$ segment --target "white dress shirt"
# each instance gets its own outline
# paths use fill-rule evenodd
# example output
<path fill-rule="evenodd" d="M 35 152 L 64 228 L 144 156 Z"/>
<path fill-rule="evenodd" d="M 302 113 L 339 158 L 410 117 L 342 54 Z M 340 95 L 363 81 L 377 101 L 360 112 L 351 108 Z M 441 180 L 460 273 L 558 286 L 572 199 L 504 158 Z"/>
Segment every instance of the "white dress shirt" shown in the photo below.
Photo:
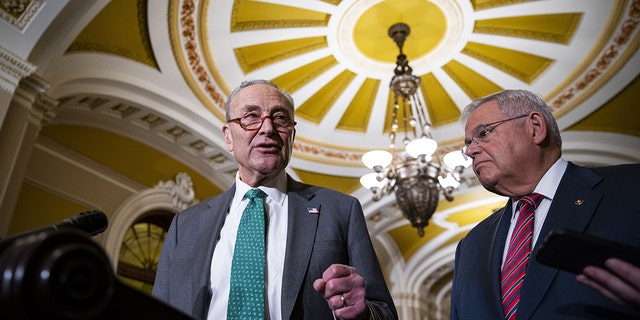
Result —
<path fill-rule="evenodd" d="M 561 179 L 567 167 L 568 163 L 565 159 L 559 158 L 546 173 L 535 188 L 533 193 L 538 193 L 544 196 L 541 202 L 536 209 L 534 213 L 534 226 L 532 242 L 532 248 L 534 247 L 537 241 L 543 224 L 545 220 L 552 201 L 558 187 Z M 504 249 L 502 263 L 504 264 L 512 235 L 519 213 L 516 209 L 519 201 L 517 201 L 512 204 L 512 216 L 508 233 Z"/>
<path fill-rule="evenodd" d="M 288 197 L 286 192 L 287 180 L 284 170 L 275 180 L 273 187 L 262 186 L 258 187 L 267 194 L 265 201 L 265 207 L 268 217 L 267 225 L 266 262 L 267 266 L 265 284 L 266 288 L 265 307 L 269 310 L 264 319 L 281 320 L 281 301 L 282 281 L 286 243 L 288 216 Z M 221 230 L 220 239 L 216 245 L 212 258 L 210 284 L 212 296 L 208 314 L 209 320 L 226 318 L 230 284 L 231 268 L 237 231 L 242 214 L 249 201 L 243 197 L 245 193 L 253 188 L 241 181 L 237 173 L 235 183 L 235 194 L 231 204 L 230 211 Z"/>

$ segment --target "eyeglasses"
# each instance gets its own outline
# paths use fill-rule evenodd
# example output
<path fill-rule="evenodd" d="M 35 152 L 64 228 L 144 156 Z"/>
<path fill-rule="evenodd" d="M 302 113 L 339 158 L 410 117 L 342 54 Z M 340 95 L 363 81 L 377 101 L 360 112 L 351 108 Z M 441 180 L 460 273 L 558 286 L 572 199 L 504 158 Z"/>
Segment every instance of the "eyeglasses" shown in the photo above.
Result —
<path fill-rule="evenodd" d="M 484 124 L 479 125 L 476 129 L 471 138 L 469 142 L 465 141 L 465 145 L 461 150 L 463 155 L 466 160 L 467 156 L 467 150 L 468 146 L 472 143 L 476 145 L 479 145 L 489 140 L 490 135 L 495 128 L 499 125 L 506 122 L 513 120 L 522 118 L 527 116 L 530 114 L 525 114 L 515 117 L 506 119 Z"/>
<path fill-rule="evenodd" d="M 283 133 L 291 132 L 295 128 L 296 122 L 292 120 L 286 115 L 277 115 L 271 116 L 269 115 L 261 117 L 256 114 L 252 114 L 250 113 L 238 118 L 231 119 L 226 122 L 229 123 L 233 122 L 239 124 L 242 129 L 246 131 L 254 131 L 259 130 L 262 126 L 266 118 L 270 119 L 276 130 Z"/>

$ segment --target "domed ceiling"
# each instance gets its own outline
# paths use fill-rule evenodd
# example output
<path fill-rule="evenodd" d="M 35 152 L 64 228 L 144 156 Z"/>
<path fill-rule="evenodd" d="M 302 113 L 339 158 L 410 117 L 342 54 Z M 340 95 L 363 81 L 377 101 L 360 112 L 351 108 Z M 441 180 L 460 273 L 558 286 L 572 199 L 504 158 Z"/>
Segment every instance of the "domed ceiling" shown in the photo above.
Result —
<path fill-rule="evenodd" d="M 591 107 L 572 113 L 578 105 L 598 94 L 599 85 L 612 79 L 636 51 L 638 40 L 634 39 L 636 19 L 633 6 L 628 7 L 621 1 L 467 1 L 458 0 L 268 1 L 174 1 L 170 9 L 171 42 L 182 73 L 201 102 L 219 119 L 223 119 L 225 95 L 243 80 L 258 78 L 270 79 L 291 93 L 296 101 L 297 133 L 293 166 L 306 170 L 356 177 L 366 172 L 360 161 L 362 153 L 370 149 L 388 147 L 391 109 L 389 85 L 399 50 L 387 33 L 390 26 L 398 22 L 409 24 L 411 31 L 403 47 L 415 75 L 419 76 L 435 139 L 441 144 L 441 154 L 462 146 L 462 129 L 457 122 L 462 108 L 473 99 L 507 88 L 524 88 L 540 94 L 552 107 L 557 118 L 569 115 L 563 123 L 565 128 L 593 111 Z"/>

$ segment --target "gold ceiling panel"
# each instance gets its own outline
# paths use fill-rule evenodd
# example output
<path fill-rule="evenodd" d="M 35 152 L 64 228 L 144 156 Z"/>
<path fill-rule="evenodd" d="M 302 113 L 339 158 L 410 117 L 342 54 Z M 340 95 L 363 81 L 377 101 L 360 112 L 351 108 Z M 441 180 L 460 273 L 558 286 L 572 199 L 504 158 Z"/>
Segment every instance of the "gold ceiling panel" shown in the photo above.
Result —
<path fill-rule="evenodd" d="M 288 92 L 293 93 L 310 82 L 324 72 L 337 65 L 338 63 L 333 56 L 327 56 L 300 67 L 275 78 L 272 81 Z"/>
<path fill-rule="evenodd" d="M 338 6 L 336 5 L 339 5 L 341 2 L 341 0 L 321 0 L 324 2 Z"/>
<path fill-rule="evenodd" d="M 276 4 L 262 2 L 249 0 L 235 0 L 231 15 L 231 32 L 250 30 L 277 28 L 305 27 L 322 26 L 326 26 L 330 15 L 320 12 Z"/>
<path fill-rule="evenodd" d="M 462 52 L 476 59 L 488 64 L 509 74 L 518 79 L 530 84 L 552 64 L 553 60 L 532 54 L 479 43 L 469 42 Z"/>
<path fill-rule="evenodd" d="M 356 76 L 352 71 L 345 70 L 321 88 L 311 97 L 296 109 L 296 116 L 317 124 L 319 124 L 338 98 L 348 85 Z"/>
<path fill-rule="evenodd" d="M 506 200 L 502 198 L 496 198 L 495 202 L 474 205 L 468 209 L 459 210 L 455 208 L 463 204 L 483 199 L 483 197 L 492 196 L 488 191 L 483 189 L 455 196 L 453 201 L 440 200 L 439 202 L 436 214 L 446 211 L 453 210 L 451 214 L 446 217 L 445 221 L 454 223 L 461 227 L 478 222 L 489 216 L 495 210 L 504 206 Z M 431 240 L 446 230 L 432 221 L 425 229 L 425 233 L 424 237 L 418 236 L 416 229 L 407 222 L 407 224 L 389 231 L 389 235 L 394 239 L 400 249 L 406 262 L 418 250 Z M 446 242 L 440 245 L 441 248 L 456 242 L 467 233 L 463 232 L 453 237 Z"/>
<path fill-rule="evenodd" d="M 468 234 L 468 229 L 467 231 L 463 231 L 453 236 L 443 243 L 442 243 L 440 247 L 446 247 L 450 245 L 457 244 L 461 240 Z"/>
<path fill-rule="evenodd" d="M 460 115 L 460 111 L 457 106 L 443 86 L 435 77 L 432 73 L 421 76 L 421 88 L 431 121 L 432 126 L 435 127 L 448 124 L 457 121 Z"/>
<path fill-rule="evenodd" d="M 76 125 L 52 125 L 43 127 L 41 134 L 116 171 L 148 187 L 152 187 L 160 181 L 172 180 L 177 172 L 186 172 L 192 178 L 196 199 L 206 199 L 223 191 L 213 184 L 208 179 L 179 161 L 149 146 L 115 133 L 98 128 Z M 131 157 L 119 155 L 136 155 L 135 161 L 131 161 Z"/>
<path fill-rule="evenodd" d="M 366 131 L 371 115 L 372 108 L 380 85 L 380 80 L 378 80 L 367 78 L 360 88 L 346 110 L 337 126 L 337 129 L 347 130 L 359 132 L 366 132 Z"/>
<path fill-rule="evenodd" d="M 8 234 L 18 234 L 39 228 L 43 225 L 49 225 L 62 221 L 75 213 L 88 211 L 94 209 L 77 203 L 62 195 L 52 193 L 49 188 L 45 188 L 26 182 L 22 184 L 19 197 L 13 216 L 9 224 Z"/>
<path fill-rule="evenodd" d="M 306 38 L 272 42 L 233 49 L 238 62 L 244 73 L 248 73 L 268 65 L 294 57 L 312 51 L 327 47 L 326 37 L 312 37 Z"/>
<path fill-rule="evenodd" d="M 531 1 L 533 0 L 472 0 L 471 2 L 474 9 L 475 10 L 482 10 L 497 7 L 504 6 Z"/>
<path fill-rule="evenodd" d="M 444 66 L 442 68 L 472 100 L 497 92 L 502 90 L 502 88 L 490 80 L 464 65 L 454 60 L 452 60 Z"/>
<path fill-rule="evenodd" d="M 309 171 L 298 169 L 292 169 L 298 176 L 302 182 L 334 189 L 342 192 L 347 194 L 351 194 L 357 190 L 361 187 L 359 180 L 359 178 L 352 178 L 341 176 L 332 175 L 324 173 L 317 173 Z"/>
<path fill-rule="evenodd" d="M 460 211 L 451 215 L 447 218 L 447 221 L 455 222 L 460 226 L 464 226 L 475 223 L 484 219 L 493 213 L 495 209 L 498 209 L 504 206 L 504 202 L 480 206 L 476 206 L 469 210 Z"/>
<path fill-rule="evenodd" d="M 157 63 L 150 43 L 147 19 L 147 0 L 134 1 L 124 0 L 115 0 L 107 4 L 103 9 L 83 30 L 69 47 L 66 53 L 81 52 L 100 52 L 117 55 L 134 60 L 158 69 Z"/>
<path fill-rule="evenodd" d="M 621 93 L 615 96 L 600 108 L 595 111 L 583 120 L 572 126 L 566 130 L 600 131 L 611 132 L 636 136 L 640 136 L 640 114 L 637 102 L 638 98 L 638 92 L 640 92 L 640 77 L 636 77 Z"/>
<path fill-rule="evenodd" d="M 392 63 L 396 61 L 397 48 L 393 40 L 388 36 L 388 28 L 399 21 L 410 25 L 410 34 L 403 48 L 403 53 L 412 59 L 425 55 L 437 47 L 446 37 L 448 22 L 441 8 L 437 5 L 430 1 L 418 0 L 388 0 L 378 2 L 363 13 L 358 19 L 353 29 L 353 40 L 360 53 L 374 60 Z M 384 49 L 380 47 L 384 44 Z"/>
<path fill-rule="evenodd" d="M 384 133 L 390 133 L 393 122 L 392 122 L 395 102 L 394 99 L 393 91 L 389 89 L 388 97 L 386 105 L 387 106 L 384 124 Z M 397 133 L 403 133 L 406 127 L 401 119 L 406 119 L 405 114 L 408 114 L 401 106 L 398 111 L 397 117 L 398 121 L 398 126 Z"/>
<path fill-rule="evenodd" d="M 537 40 L 564 44 L 568 44 L 576 29 L 579 24 L 582 17 L 582 13 L 568 13 L 564 14 L 555 14 L 524 16 L 480 20 L 476 21 L 474 28 L 474 32 L 479 33 L 493 34 L 514 37 L 528 38 Z"/>
<path fill-rule="evenodd" d="M 435 127 L 447 124 L 455 121 L 459 118 L 460 112 L 448 93 L 431 73 L 420 76 L 421 82 L 420 87 L 422 91 L 424 101 L 427 105 L 426 107 L 429 114 L 431 125 Z M 391 130 L 394 107 L 394 96 L 392 91 L 390 90 L 388 95 L 387 106 L 384 124 L 384 132 L 388 134 Z M 397 117 L 398 120 L 397 133 L 404 135 L 406 128 L 409 128 L 409 124 L 404 124 L 404 119 L 409 119 L 411 114 L 400 104 Z"/>
<path fill-rule="evenodd" d="M 425 233 L 423 237 L 419 237 L 416 230 L 407 220 L 407 224 L 391 230 L 388 233 L 397 245 L 405 261 L 408 261 L 415 252 L 422 248 L 427 243 L 446 230 L 438 225 L 431 223 L 424 229 Z"/>

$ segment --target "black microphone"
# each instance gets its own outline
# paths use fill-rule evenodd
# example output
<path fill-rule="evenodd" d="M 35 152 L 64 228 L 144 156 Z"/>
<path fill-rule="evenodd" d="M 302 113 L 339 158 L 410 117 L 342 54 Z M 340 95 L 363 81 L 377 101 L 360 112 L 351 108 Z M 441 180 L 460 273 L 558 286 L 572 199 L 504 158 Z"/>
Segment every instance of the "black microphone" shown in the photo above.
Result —
<path fill-rule="evenodd" d="M 83 212 L 76 216 L 68 218 L 56 224 L 46 227 L 28 232 L 12 237 L 0 241 L 0 254 L 7 247 L 17 240 L 23 238 L 43 232 L 58 230 L 64 228 L 75 228 L 86 232 L 92 236 L 96 235 L 106 230 L 108 223 L 106 215 L 102 212 L 98 210 Z"/>

